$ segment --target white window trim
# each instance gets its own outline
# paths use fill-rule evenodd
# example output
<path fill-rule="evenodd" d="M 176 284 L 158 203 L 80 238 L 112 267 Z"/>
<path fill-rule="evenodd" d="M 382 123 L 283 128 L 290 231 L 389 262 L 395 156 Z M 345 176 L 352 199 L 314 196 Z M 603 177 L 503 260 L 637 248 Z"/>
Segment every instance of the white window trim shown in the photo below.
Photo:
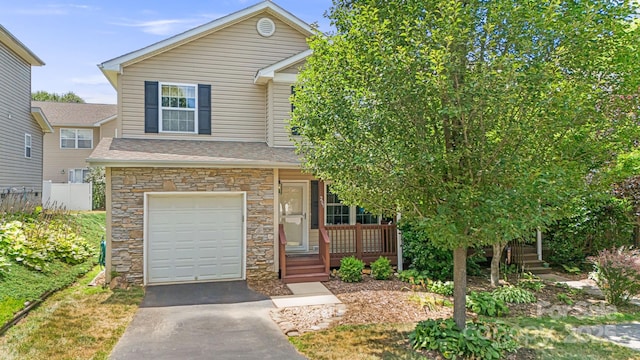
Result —
<path fill-rule="evenodd" d="M 324 192 L 325 196 L 324 197 L 325 205 L 323 206 L 324 216 L 324 226 L 328 225 L 331 226 L 336 224 L 331 224 L 327 223 L 327 216 L 328 200 L 327 202 L 328 196 L 328 188 L 331 183 L 325 182 L 324 187 Z M 349 225 L 356 225 L 357 211 L 357 206 L 349 206 Z M 382 216 L 377 215 L 377 225 L 381 224 Z M 375 225 L 373 224 L 362 224 L 365 225 Z"/>
<path fill-rule="evenodd" d="M 32 143 L 32 138 L 31 134 L 25 133 L 24 142 L 24 154 L 25 158 L 31 159 L 33 154 L 32 155 L 33 150 Z M 29 150 L 27 156 L 27 149 Z"/>
<path fill-rule="evenodd" d="M 198 84 L 181 83 L 165 82 L 158 82 L 158 131 L 161 133 L 184 134 L 198 134 L 198 110 L 199 106 L 198 101 Z M 163 130 L 163 109 L 172 110 L 191 111 L 191 109 L 186 108 L 182 108 L 162 107 L 162 85 L 177 86 L 189 86 L 195 88 L 195 108 L 193 109 L 194 113 L 194 132 L 184 131 L 173 131 Z"/>
<path fill-rule="evenodd" d="M 89 168 L 72 168 L 68 169 L 68 182 L 71 183 L 85 183 L 84 178 L 84 176 L 82 176 L 82 181 L 78 182 L 76 181 L 72 182 L 69 178 L 71 175 L 72 173 L 75 181 L 76 172 L 80 172 L 80 174 L 83 174 L 86 170 L 88 175 Z"/>
<path fill-rule="evenodd" d="M 93 129 L 71 128 L 60 128 L 59 133 L 59 143 L 60 149 L 67 150 L 86 150 L 93 149 L 94 147 L 94 140 L 93 142 L 94 133 Z M 75 147 L 63 147 L 62 144 L 62 130 L 71 130 L 75 132 Z M 79 142 L 78 132 L 79 130 L 90 131 L 91 137 L 91 146 L 87 148 L 82 148 L 78 147 L 78 140 Z"/>

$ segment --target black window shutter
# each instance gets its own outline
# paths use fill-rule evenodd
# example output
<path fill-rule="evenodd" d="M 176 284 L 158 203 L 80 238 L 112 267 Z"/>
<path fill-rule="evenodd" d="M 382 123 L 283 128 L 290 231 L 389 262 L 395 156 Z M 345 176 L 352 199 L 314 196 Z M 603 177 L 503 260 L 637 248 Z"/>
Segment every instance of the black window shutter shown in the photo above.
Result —
<path fill-rule="evenodd" d="M 159 113 L 158 98 L 159 100 L 158 86 L 158 82 L 145 81 L 145 133 L 158 133 Z"/>
<path fill-rule="evenodd" d="M 211 85 L 203 84 L 198 84 L 198 134 L 211 135 Z"/>
<path fill-rule="evenodd" d="M 318 229 L 319 225 L 319 193 L 318 189 L 319 185 L 319 181 L 313 180 L 311 183 L 311 229 Z"/>

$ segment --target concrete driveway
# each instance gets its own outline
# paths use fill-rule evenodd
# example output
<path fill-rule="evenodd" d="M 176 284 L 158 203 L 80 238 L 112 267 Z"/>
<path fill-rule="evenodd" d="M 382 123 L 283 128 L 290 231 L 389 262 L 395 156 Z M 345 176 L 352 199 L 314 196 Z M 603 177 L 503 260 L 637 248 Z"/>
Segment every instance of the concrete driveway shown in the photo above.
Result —
<path fill-rule="evenodd" d="M 274 307 L 270 299 L 248 289 L 245 281 L 155 286 L 146 288 L 145 297 L 133 320 L 109 357 L 113 360 L 168 359 L 306 359 L 296 351 L 269 316 L 269 311 Z"/>

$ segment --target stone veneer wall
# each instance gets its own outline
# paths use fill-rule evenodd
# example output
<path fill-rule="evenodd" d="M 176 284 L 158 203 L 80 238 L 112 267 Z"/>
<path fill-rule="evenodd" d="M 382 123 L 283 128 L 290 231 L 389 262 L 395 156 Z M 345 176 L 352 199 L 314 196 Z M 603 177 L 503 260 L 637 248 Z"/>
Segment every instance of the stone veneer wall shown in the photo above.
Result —
<path fill-rule="evenodd" d="M 141 284 L 143 280 L 143 216 L 144 192 L 183 191 L 243 191 L 247 193 L 246 270 L 247 278 L 277 278 L 277 273 L 274 264 L 274 221 L 273 206 L 274 198 L 273 169 L 224 169 L 162 168 L 111 168 L 112 199 L 112 226 L 111 269 L 124 277 L 130 283 Z"/>

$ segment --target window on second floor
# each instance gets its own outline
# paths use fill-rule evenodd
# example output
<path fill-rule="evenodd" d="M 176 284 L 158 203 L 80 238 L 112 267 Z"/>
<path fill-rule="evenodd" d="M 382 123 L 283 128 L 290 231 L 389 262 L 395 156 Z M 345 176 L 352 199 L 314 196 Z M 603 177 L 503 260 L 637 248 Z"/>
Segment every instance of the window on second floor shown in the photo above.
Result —
<path fill-rule="evenodd" d="M 60 148 L 65 149 L 93 149 L 93 129 L 75 129 L 61 128 L 60 131 Z"/>
<path fill-rule="evenodd" d="M 291 86 L 291 96 L 290 100 L 291 104 L 291 113 L 292 115 L 295 109 L 295 105 L 293 103 L 293 98 L 295 95 L 295 86 Z M 294 126 L 292 127 L 291 128 L 291 134 L 294 135 L 300 135 L 300 130 L 298 126 Z"/>
<path fill-rule="evenodd" d="M 197 100 L 196 95 L 197 89 L 197 85 L 180 84 L 171 84 L 161 83 L 160 96 L 160 104 L 161 108 L 160 115 L 160 132 L 174 132 L 195 133 L 197 128 Z"/>
<path fill-rule="evenodd" d="M 193 84 L 163 83 L 155 81 L 144 81 L 144 133 L 177 133 L 211 135 L 211 84 Z"/>
<path fill-rule="evenodd" d="M 24 142 L 25 150 L 25 158 L 31 158 L 32 156 L 32 138 L 30 134 L 25 134 Z"/>

